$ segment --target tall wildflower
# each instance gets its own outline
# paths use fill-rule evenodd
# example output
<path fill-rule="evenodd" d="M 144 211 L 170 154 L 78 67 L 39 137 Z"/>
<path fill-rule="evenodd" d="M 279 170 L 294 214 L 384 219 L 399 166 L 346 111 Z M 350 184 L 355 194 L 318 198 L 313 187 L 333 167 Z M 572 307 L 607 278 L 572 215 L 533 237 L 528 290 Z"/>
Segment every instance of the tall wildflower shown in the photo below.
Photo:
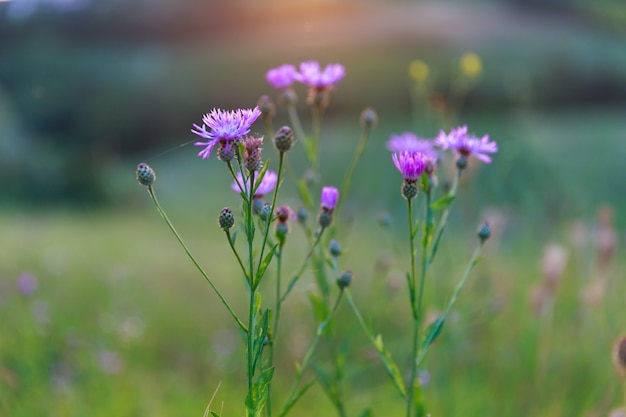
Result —
<path fill-rule="evenodd" d="M 297 102 L 297 95 L 292 87 L 293 83 L 294 83 L 297 72 L 296 68 L 290 64 L 284 64 L 276 68 L 270 69 L 266 74 L 266 79 L 270 85 L 278 91 L 279 101 L 289 104 L 293 104 Z"/>
<path fill-rule="evenodd" d="M 417 196 L 419 190 L 418 188 L 417 181 L 426 168 L 424 154 L 418 152 L 404 151 L 399 153 L 394 153 L 392 156 L 393 163 L 403 176 L 404 179 L 401 191 L 402 195 L 408 200 L 409 200 Z"/>
<path fill-rule="evenodd" d="M 326 228 L 331 224 L 333 211 L 337 203 L 339 196 L 339 192 L 337 188 L 332 186 L 326 186 L 322 188 L 321 196 L 320 211 L 318 222 L 322 228 Z"/>
<path fill-rule="evenodd" d="M 486 154 L 495 153 L 499 150 L 495 141 L 489 141 L 489 135 L 485 135 L 479 139 L 474 134 L 468 134 L 468 127 L 465 125 L 452 129 L 447 135 L 444 131 L 440 131 L 439 135 L 435 139 L 434 144 L 444 150 L 449 149 L 453 150 L 457 156 L 457 166 L 461 169 L 466 168 L 468 157 L 473 156 L 485 163 L 491 163 L 491 158 Z"/>
<path fill-rule="evenodd" d="M 306 102 L 310 105 L 314 105 L 322 109 L 327 107 L 329 100 L 329 92 L 345 75 L 345 69 L 342 65 L 337 63 L 329 64 L 322 70 L 318 61 L 305 61 L 300 64 L 300 71 L 293 76 L 295 80 L 309 86 L 309 90 Z"/>
<path fill-rule="evenodd" d="M 203 124 L 199 125 L 193 124 L 194 128 L 191 131 L 197 135 L 209 140 L 205 142 L 195 142 L 194 146 L 204 146 L 205 148 L 197 154 L 204 159 L 209 157 L 215 145 L 219 145 L 219 153 L 220 159 L 227 161 L 234 156 L 234 149 L 232 145 L 240 141 L 245 135 L 249 133 L 252 125 L 261 114 L 261 111 L 256 107 L 252 109 L 241 109 L 230 111 L 215 109 L 203 116 Z"/>

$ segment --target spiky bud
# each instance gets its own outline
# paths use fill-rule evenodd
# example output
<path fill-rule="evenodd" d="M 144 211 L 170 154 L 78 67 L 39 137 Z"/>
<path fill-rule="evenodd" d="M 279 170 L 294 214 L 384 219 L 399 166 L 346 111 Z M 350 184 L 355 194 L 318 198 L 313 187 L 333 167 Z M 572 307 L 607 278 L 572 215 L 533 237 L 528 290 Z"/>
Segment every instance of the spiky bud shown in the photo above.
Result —
<path fill-rule="evenodd" d="M 491 236 L 491 228 L 488 222 L 484 222 L 479 228 L 477 234 L 482 244 L 483 243 Z"/>
<path fill-rule="evenodd" d="M 329 245 L 329 250 L 330 254 L 334 257 L 338 257 L 342 254 L 342 250 L 340 245 L 338 241 L 334 239 L 332 239 Z"/>
<path fill-rule="evenodd" d="M 466 168 L 468 163 L 468 159 L 467 155 L 460 155 L 456 162 L 456 165 L 459 170 L 462 170 Z"/>
<path fill-rule="evenodd" d="M 286 237 L 289 231 L 289 226 L 287 222 L 277 222 L 275 230 L 275 235 L 281 244 L 284 244 Z"/>
<path fill-rule="evenodd" d="M 369 107 L 365 109 L 364 109 L 360 116 L 360 121 L 363 126 L 369 128 L 374 127 L 378 122 L 378 116 L 376 112 L 373 108 Z"/>
<path fill-rule="evenodd" d="M 263 137 L 259 138 L 251 137 L 246 137 L 243 141 L 244 149 L 243 153 L 244 161 L 244 166 L 249 172 L 258 171 L 262 168 L 262 150 L 261 146 L 263 142 Z"/>
<path fill-rule="evenodd" d="M 136 177 L 138 181 L 141 185 L 148 186 L 152 185 L 152 183 L 156 180 L 156 176 L 155 172 L 148 164 L 144 163 L 140 163 L 137 167 L 136 172 Z"/>
<path fill-rule="evenodd" d="M 217 155 L 218 159 L 227 162 L 231 161 L 237 154 L 239 148 L 234 144 L 230 144 L 227 146 L 223 143 L 218 143 Z"/>
<path fill-rule="evenodd" d="M 340 289 L 343 289 L 347 287 L 351 284 L 352 278 L 352 273 L 350 270 L 346 270 L 337 280 L 337 283 Z"/>
<path fill-rule="evenodd" d="M 275 115 L 275 107 L 274 103 L 271 98 L 267 95 L 262 95 L 259 99 L 257 106 L 261 112 L 264 119 L 272 119 Z"/>
<path fill-rule="evenodd" d="M 269 218 L 271 214 L 272 210 L 272 205 L 269 203 L 265 203 L 262 208 L 259 214 L 262 220 L 267 221 Z"/>
<path fill-rule="evenodd" d="M 295 141 L 292 129 L 287 126 L 283 126 L 277 131 L 274 137 L 274 144 L 276 148 L 280 153 L 284 153 L 289 151 L 292 147 Z"/>
<path fill-rule="evenodd" d="M 615 342 L 613 348 L 613 360 L 615 367 L 617 371 L 622 377 L 626 378 L 626 335 L 621 335 Z"/>
<path fill-rule="evenodd" d="M 306 224 L 308 217 L 309 213 L 308 212 L 305 208 L 301 207 L 302 208 L 299 208 L 296 215 L 297 217 L 297 221 L 301 224 L 303 225 Z"/>
<path fill-rule="evenodd" d="M 418 195 L 419 190 L 418 185 L 416 181 L 410 181 L 404 180 L 401 188 L 401 192 L 402 196 L 406 198 L 408 200 L 410 200 L 414 198 Z"/>
<path fill-rule="evenodd" d="M 318 220 L 319 225 L 323 228 L 327 228 L 332 222 L 333 217 L 332 212 L 328 211 L 321 211 L 319 215 Z"/>
<path fill-rule="evenodd" d="M 228 230 L 233 227 L 234 223 L 234 215 L 231 209 L 227 207 L 224 207 L 220 212 L 218 218 L 218 223 L 219 227 L 225 231 Z"/>

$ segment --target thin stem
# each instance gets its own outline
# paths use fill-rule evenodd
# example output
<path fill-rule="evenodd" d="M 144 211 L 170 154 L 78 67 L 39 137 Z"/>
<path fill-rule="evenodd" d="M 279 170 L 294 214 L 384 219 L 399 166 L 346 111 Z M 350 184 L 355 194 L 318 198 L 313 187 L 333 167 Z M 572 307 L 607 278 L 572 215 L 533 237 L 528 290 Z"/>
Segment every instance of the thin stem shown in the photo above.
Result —
<path fill-rule="evenodd" d="M 234 246 L 232 238 L 229 230 L 225 230 L 226 235 L 230 246 L 237 259 L 240 266 L 245 277 L 247 282 L 250 282 L 246 269 L 237 251 Z"/>
<path fill-rule="evenodd" d="M 474 251 L 472 256 L 469 261 L 462 277 L 455 288 L 455 290 L 452 295 L 448 302 L 444 311 L 440 317 L 440 321 L 444 322 L 461 292 L 468 278 L 470 273 L 474 266 L 483 246 L 483 242 L 480 242 Z M 420 353 L 417 358 L 417 367 L 419 365 L 425 356 L 430 346 L 426 346 Z"/>
<path fill-rule="evenodd" d="M 230 161 L 227 161 L 227 166 L 230 172 L 237 184 L 241 193 L 245 196 L 244 199 L 245 202 L 248 203 L 247 197 L 248 199 L 247 193 L 249 192 L 247 189 L 247 185 L 245 180 L 245 176 L 242 175 L 243 185 L 240 181 L 234 170 Z M 250 186 L 253 187 L 253 184 Z M 248 200 L 251 201 L 253 200 Z"/>
<path fill-rule="evenodd" d="M 341 290 L 331 310 L 325 320 L 319 325 L 314 339 L 311 345 L 297 371 L 296 378 L 290 392 L 285 406 L 279 415 L 279 417 L 283 417 L 286 413 L 295 403 L 294 396 L 302 378 L 305 370 L 308 366 L 326 329 L 335 313 L 338 307 L 344 291 Z"/>
<path fill-rule="evenodd" d="M 247 336 L 247 367 L 248 391 L 252 388 L 253 382 L 255 361 L 253 356 L 255 351 L 256 323 L 255 301 L 256 295 L 254 267 L 253 246 L 253 231 L 252 204 L 255 172 L 253 170 L 250 174 L 249 201 L 246 207 L 247 213 L 246 219 L 247 223 L 248 257 L 249 255 L 249 289 L 250 293 L 249 302 L 249 309 L 248 326 L 250 330 Z"/>
<path fill-rule="evenodd" d="M 413 328 L 412 347 L 410 359 L 410 364 L 411 368 L 410 375 L 410 383 L 408 388 L 407 409 L 406 416 L 411 417 L 412 413 L 415 394 L 415 382 L 417 375 L 417 367 L 415 361 L 418 349 L 419 331 L 420 319 L 419 314 L 421 299 L 418 301 L 415 294 L 416 288 L 415 254 L 414 241 L 415 235 L 413 225 L 412 200 L 407 198 L 407 205 L 409 232 L 410 255 L 411 263 L 411 267 L 409 279 L 410 294 L 413 316 Z M 423 286 L 423 278 L 420 285 L 420 299 Z"/>
<path fill-rule="evenodd" d="M 277 338 L 278 327 L 282 302 L 281 301 L 281 282 L 282 262 L 284 245 L 281 243 L 279 246 L 279 250 L 277 258 L 277 273 L 276 282 L 275 305 L 274 323 L 272 329 L 272 335 L 269 347 L 269 367 L 273 366 L 274 351 Z M 267 408 L 267 415 L 271 417 L 271 395 L 269 394 L 271 391 L 271 381 L 268 385 Z"/>
<path fill-rule="evenodd" d="M 322 228 L 316 238 L 314 242 L 306 256 L 300 268 L 297 273 L 294 277 L 289 283 L 285 292 L 280 299 L 282 303 L 291 291 L 304 271 L 305 268 L 315 249 L 319 243 L 322 235 L 325 229 L 326 228 Z"/>
<path fill-rule="evenodd" d="M 294 103 L 289 103 L 287 106 L 288 115 L 292 126 L 296 135 L 296 138 L 302 140 L 305 145 L 307 151 L 307 155 L 310 159 L 308 148 L 308 144 L 309 140 L 306 135 L 303 128 L 298 115 L 296 107 Z"/>
<path fill-rule="evenodd" d="M 195 259 L 178 233 L 164 211 L 159 204 L 152 186 L 148 186 L 148 192 L 161 216 L 164 220 L 194 265 L 216 293 L 222 303 L 227 309 L 240 328 L 246 333 L 248 333 L 248 329 L 235 313 L 221 293 Z"/>
<path fill-rule="evenodd" d="M 272 121 L 270 117 L 266 117 L 265 120 L 265 125 L 266 131 L 269 137 L 272 138 L 274 135 L 275 134 L 273 130 Z"/>
<path fill-rule="evenodd" d="M 314 151 L 313 153 L 314 157 L 312 165 L 315 173 L 318 173 L 320 169 L 320 141 L 321 129 L 322 109 L 318 106 L 312 106 L 312 123 L 313 137 Z"/>
<path fill-rule="evenodd" d="M 274 191 L 269 216 L 265 219 L 266 224 L 259 259 L 258 268 L 261 268 L 262 263 L 267 240 L 270 227 L 274 214 L 275 210 L 275 205 L 277 200 L 277 196 L 280 185 L 282 171 L 283 169 L 284 153 L 280 151 L 279 156 L 279 166 L 278 168 L 276 186 L 274 187 Z M 262 279 L 262 277 L 258 277 L 258 280 Z M 256 287 L 259 283 L 255 283 Z M 258 269 L 257 274 L 258 276 L 259 271 Z"/>
<path fill-rule="evenodd" d="M 349 168 L 346 172 L 337 203 L 334 209 L 338 211 L 340 206 L 343 199 L 347 194 L 351 184 L 351 180 L 357 165 L 365 149 L 370 130 L 370 126 L 366 125 L 364 126 Z"/>
<path fill-rule="evenodd" d="M 438 246 L 448 221 L 449 214 L 452 206 L 452 201 L 449 206 L 445 209 L 440 219 L 431 248 L 427 261 L 427 267 L 431 264 L 438 248 Z M 451 189 L 447 196 L 456 196 L 457 189 L 460 177 L 463 171 L 463 170 L 457 168 L 457 174 Z"/>

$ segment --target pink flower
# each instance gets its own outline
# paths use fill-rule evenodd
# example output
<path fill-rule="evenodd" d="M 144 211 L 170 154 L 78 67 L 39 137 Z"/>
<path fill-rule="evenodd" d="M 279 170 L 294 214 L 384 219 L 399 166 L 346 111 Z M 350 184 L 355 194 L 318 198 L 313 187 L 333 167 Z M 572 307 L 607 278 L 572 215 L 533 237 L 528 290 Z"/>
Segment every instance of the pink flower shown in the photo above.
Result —
<path fill-rule="evenodd" d="M 409 151 L 404 151 L 402 152 L 393 154 L 392 159 L 396 167 L 401 173 L 406 181 L 416 181 L 426 168 L 425 157 L 422 153 Z"/>
<path fill-rule="evenodd" d="M 337 63 L 333 64 L 328 64 L 324 70 L 322 71 L 318 62 L 316 61 L 308 61 L 300 63 L 300 72 L 294 75 L 295 80 L 316 89 L 330 89 L 345 76 L 345 69 L 342 65 Z"/>
<path fill-rule="evenodd" d="M 265 174 L 261 182 L 255 192 L 254 197 L 259 198 L 273 190 L 276 185 L 277 181 L 277 173 L 273 171 L 268 170 Z M 244 192 L 239 186 L 239 184 L 243 184 L 242 174 L 239 172 L 237 175 L 237 181 L 232 181 L 231 188 L 235 191 L 239 193 Z M 250 184 L 249 178 L 248 181 L 246 188 L 249 188 Z"/>
<path fill-rule="evenodd" d="M 266 73 L 266 79 L 270 85 L 276 89 L 282 90 L 292 86 L 292 85 L 295 80 L 295 76 L 297 73 L 296 68 L 292 65 L 288 64 L 284 64 L 279 67 L 271 69 Z"/>
<path fill-rule="evenodd" d="M 392 134 L 386 145 L 388 150 L 395 153 L 404 152 L 402 151 L 418 152 L 435 159 L 439 156 L 433 146 L 434 145 L 431 140 L 423 139 L 411 132 L 405 132 L 401 134 Z"/>
<path fill-rule="evenodd" d="M 450 130 L 452 131 L 448 134 L 441 130 L 434 142 L 435 145 L 445 150 L 452 149 L 457 155 L 469 157 L 471 155 L 486 163 L 491 163 L 492 159 L 486 154 L 491 153 L 496 153 L 498 149 L 496 142 L 489 142 L 489 135 L 486 135 L 479 139 L 474 135 L 467 134 L 467 127 L 466 125 Z"/>
<path fill-rule="evenodd" d="M 249 132 L 252 125 L 261 114 L 261 111 L 256 107 L 253 109 L 240 109 L 233 111 L 227 111 L 219 109 L 214 109 L 209 113 L 203 116 L 203 123 L 201 127 L 193 123 L 194 128 L 192 132 L 208 140 L 207 142 L 195 142 L 194 146 L 205 146 L 206 148 L 197 154 L 204 159 L 209 157 L 214 146 L 218 143 L 224 145 L 224 153 L 228 153 L 231 145 L 241 140 L 241 138 Z"/>
<path fill-rule="evenodd" d="M 336 205 L 338 199 L 339 193 L 338 189 L 332 186 L 326 186 L 322 188 L 321 197 L 321 208 L 326 211 L 332 212 Z"/>

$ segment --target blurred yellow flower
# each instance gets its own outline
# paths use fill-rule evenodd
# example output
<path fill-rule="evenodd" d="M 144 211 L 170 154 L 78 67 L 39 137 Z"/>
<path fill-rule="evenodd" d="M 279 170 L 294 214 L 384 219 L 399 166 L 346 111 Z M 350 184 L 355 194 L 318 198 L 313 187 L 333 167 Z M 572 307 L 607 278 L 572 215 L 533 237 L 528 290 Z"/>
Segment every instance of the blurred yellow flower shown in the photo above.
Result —
<path fill-rule="evenodd" d="M 429 73 L 429 69 L 428 64 L 421 60 L 416 59 L 410 62 L 409 67 L 409 74 L 411 78 L 415 80 L 420 82 L 425 81 L 428 77 Z"/>
<path fill-rule="evenodd" d="M 462 56 L 460 60 L 460 64 L 461 72 L 465 75 L 471 77 L 475 77 L 479 75 L 482 71 L 483 66 L 481 58 L 477 54 L 473 53 L 467 53 Z"/>

